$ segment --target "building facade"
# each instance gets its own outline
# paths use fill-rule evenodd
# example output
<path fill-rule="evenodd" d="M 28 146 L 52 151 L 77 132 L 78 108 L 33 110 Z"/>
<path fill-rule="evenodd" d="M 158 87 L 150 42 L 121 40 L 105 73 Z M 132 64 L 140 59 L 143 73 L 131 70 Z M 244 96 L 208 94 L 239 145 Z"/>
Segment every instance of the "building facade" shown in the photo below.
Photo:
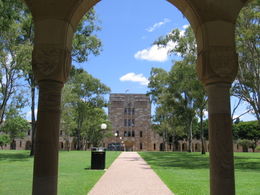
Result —
<path fill-rule="evenodd" d="M 109 99 L 110 105 L 109 103 L 108 111 L 109 119 L 112 125 L 112 136 L 104 140 L 105 147 L 112 149 L 113 145 L 117 146 L 119 145 L 123 147 L 127 151 L 132 151 L 149 150 L 147 151 L 155 150 L 159 150 L 159 146 L 162 140 L 161 140 L 160 136 L 153 132 L 151 128 L 151 104 L 149 96 L 142 94 L 111 94 Z"/>

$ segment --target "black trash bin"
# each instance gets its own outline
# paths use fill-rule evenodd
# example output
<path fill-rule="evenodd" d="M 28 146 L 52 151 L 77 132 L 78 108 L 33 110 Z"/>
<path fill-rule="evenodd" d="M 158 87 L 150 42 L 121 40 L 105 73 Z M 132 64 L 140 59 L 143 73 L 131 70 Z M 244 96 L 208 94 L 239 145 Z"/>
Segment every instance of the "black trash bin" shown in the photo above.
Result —
<path fill-rule="evenodd" d="M 105 148 L 92 148 L 91 151 L 91 169 L 105 169 L 105 163 L 106 153 Z"/>

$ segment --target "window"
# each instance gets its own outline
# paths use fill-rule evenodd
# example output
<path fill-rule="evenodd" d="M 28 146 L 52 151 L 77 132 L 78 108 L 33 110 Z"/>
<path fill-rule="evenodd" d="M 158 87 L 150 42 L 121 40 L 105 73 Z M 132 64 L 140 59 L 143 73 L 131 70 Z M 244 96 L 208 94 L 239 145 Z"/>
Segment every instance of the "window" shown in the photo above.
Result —
<path fill-rule="evenodd" d="M 131 137 L 131 131 L 128 131 L 128 137 Z"/>
<path fill-rule="evenodd" d="M 141 142 L 140 144 L 140 150 L 144 149 L 143 148 L 143 146 Z"/>
<path fill-rule="evenodd" d="M 156 144 L 154 144 L 154 150 L 156 150 Z"/>
<path fill-rule="evenodd" d="M 124 131 L 124 136 L 127 137 L 127 131 Z"/>
<path fill-rule="evenodd" d="M 140 133 L 140 137 L 143 137 L 143 134 L 141 130 Z"/>
<path fill-rule="evenodd" d="M 132 137 L 135 137 L 135 131 L 132 131 Z"/>
<path fill-rule="evenodd" d="M 60 133 L 61 137 L 63 135 L 63 131 L 61 129 Z"/>
<path fill-rule="evenodd" d="M 115 137 L 119 137 L 119 131 L 117 129 L 116 134 L 117 136 Z"/>
<path fill-rule="evenodd" d="M 130 108 L 132 107 L 128 105 L 128 107 L 126 108 L 124 108 L 124 114 L 133 115 L 135 114 L 135 108 Z"/>
<path fill-rule="evenodd" d="M 131 119 L 128 119 L 128 126 L 131 126 Z"/>
<path fill-rule="evenodd" d="M 136 114 L 135 113 L 135 108 L 132 108 L 132 115 Z"/>
<path fill-rule="evenodd" d="M 27 134 L 29 136 L 30 136 L 31 130 L 29 130 Z"/>
<path fill-rule="evenodd" d="M 135 126 L 135 119 L 132 119 L 132 126 Z"/>

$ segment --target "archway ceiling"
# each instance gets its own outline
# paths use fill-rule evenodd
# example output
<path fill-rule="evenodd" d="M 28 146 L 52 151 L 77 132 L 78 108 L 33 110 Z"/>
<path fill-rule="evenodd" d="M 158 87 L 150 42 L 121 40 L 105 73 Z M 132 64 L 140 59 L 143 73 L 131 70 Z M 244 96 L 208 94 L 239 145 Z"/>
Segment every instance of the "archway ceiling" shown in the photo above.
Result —
<path fill-rule="evenodd" d="M 178 8 L 188 19 L 193 27 L 197 26 L 199 23 L 203 23 L 209 21 L 218 20 L 222 20 L 231 22 L 235 22 L 237 15 L 242 7 L 250 0 L 166 0 Z M 71 22 L 72 26 L 76 26 L 81 18 L 86 12 L 89 9 L 101 0 L 24 0 L 32 12 L 35 19 L 45 18 L 46 16 L 64 20 Z"/>

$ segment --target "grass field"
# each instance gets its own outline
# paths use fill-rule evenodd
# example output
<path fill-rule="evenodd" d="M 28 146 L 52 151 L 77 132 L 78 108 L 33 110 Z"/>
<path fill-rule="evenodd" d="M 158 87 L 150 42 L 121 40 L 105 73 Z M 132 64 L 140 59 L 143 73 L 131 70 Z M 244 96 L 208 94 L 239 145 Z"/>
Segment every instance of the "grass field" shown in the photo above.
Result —
<path fill-rule="evenodd" d="M 187 153 L 165 152 L 140 152 L 140 154 L 148 164 L 150 164 L 153 169 L 161 178 L 168 187 L 177 195 L 209 195 L 209 166 L 208 155 L 202 155 L 199 153 Z M 235 153 L 235 168 L 236 190 L 237 195 L 260 195 L 260 153 Z"/>
<path fill-rule="evenodd" d="M 88 191 L 89 191 L 102 175 L 105 172 L 102 170 L 90 170 L 91 152 L 89 151 L 75 151 L 65 152 L 59 152 L 59 180 L 58 195 L 86 195 Z M 33 158 L 29 157 L 29 151 L 13 151 L 7 150 L 5 151 L 0 151 L 0 195 L 30 195 L 32 186 L 32 174 Z M 119 154 L 119 152 L 106 152 L 106 167 L 108 168 L 114 160 Z"/>

